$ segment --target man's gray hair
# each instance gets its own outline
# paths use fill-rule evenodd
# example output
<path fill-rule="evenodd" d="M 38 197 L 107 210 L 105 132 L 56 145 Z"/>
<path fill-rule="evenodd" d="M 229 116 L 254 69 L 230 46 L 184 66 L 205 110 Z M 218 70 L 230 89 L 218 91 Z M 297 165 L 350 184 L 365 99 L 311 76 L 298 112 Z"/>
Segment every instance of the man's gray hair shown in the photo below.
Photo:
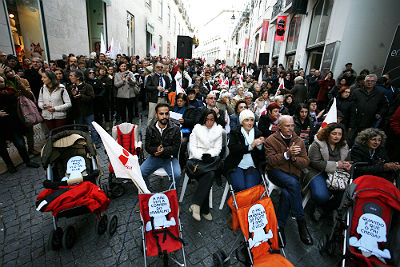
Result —
<path fill-rule="evenodd" d="M 293 117 L 289 115 L 283 115 L 279 117 L 278 120 L 277 124 L 280 125 L 281 125 L 282 121 L 285 119 L 292 119 L 293 121 Z"/>
<path fill-rule="evenodd" d="M 274 97 L 274 102 L 276 102 L 280 99 L 282 99 L 283 101 L 284 97 L 285 96 L 279 95 L 278 95 Z"/>
<path fill-rule="evenodd" d="M 375 79 L 376 82 L 378 78 L 376 74 L 370 74 L 366 75 L 366 76 L 364 80 L 365 80 L 366 82 L 367 78 L 371 78 L 371 77 Z"/>

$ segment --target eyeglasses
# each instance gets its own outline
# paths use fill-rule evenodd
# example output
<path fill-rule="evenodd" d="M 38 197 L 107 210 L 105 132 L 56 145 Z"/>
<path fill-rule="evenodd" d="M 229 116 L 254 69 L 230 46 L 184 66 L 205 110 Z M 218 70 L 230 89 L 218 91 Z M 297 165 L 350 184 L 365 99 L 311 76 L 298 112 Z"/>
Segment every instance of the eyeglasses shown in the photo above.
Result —
<path fill-rule="evenodd" d="M 95 72 L 89 72 L 89 74 L 95 74 Z"/>
<path fill-rule="evenodd" d="M 161 66 L 156 66 L 156 68 L 164 68 Z"/>
<path fill-rule="evenodd" d="M 214 97 L 209 97 L 206 99 L 216 100 L 218 98 Z"/>

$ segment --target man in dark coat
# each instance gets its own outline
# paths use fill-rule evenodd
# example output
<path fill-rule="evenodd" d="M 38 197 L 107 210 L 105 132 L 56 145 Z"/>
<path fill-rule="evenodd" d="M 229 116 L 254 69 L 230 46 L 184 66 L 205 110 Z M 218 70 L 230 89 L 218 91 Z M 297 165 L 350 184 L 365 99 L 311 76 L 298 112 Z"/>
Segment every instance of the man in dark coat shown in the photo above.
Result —
<path fill-rule="evenodd" d="M 171 82 L 167 75 L 163 75 L 163 63 L 158 61 L 155 65 L 154 71 L 147 79 L 145 87 L 146 95 L 149 103 L 148 126 L 153 119 L 155 114 L 155 108 L 158 103 L 168 103 L 168 94 L 171 90 Z"/>
<path fill-rule="evenodd" d="M 319 70 L 315 70 L 314 75 L 309 78 L 308 85 L 308 99 L 315 98 L 317 98 L 318 93 L 319 89 L 319 82 L 322 78 L 322 77 Z"/>
<path fill-rule="evenodd" d="M 163 168 L 171 178 L 167 190 L 172 182 L 172 178 L 171 159 L 172 161 L 174 176 L 176 185 L 178 186 L 181 175 L 181 169 L 177 158 L 180 145 L 181 145 L 181 135 L 179 127 L 169 121 L 169 106 L 165 103 L 160 103 L 156 105 L 155 111 L 156 120 L 152 120 L 150 124 L 146 128 L 145 149 L 150 155 L 143 163 L 140 167 L 142 175 L 147 185 L 149 186 L 147 177 L 159 168 Z"/>
<path fill-rule="evenodd" d="M 203 112 L 206 108 L 211 109 L 215 111 L 217 115 L 217 120 L 216 122 L 224 128 L 225 128 L 226 122 L 226 115 L 224 110 L 220 109 L 217 108 L 216 105 L 217 96 L 213 93 L 209 93 L 207 96 L 206 101 L 206 106 L 200 107 L 199 110 L 200 110 L 198 119 L 200 119 L 202 111 Z"/>
<path fill-rule="evenodd" d="M 377 80 L 377 76 L 374 74 L 370 74 L 365 77 L 365 84 L 363 87 L 356 89 L 353 93 L 352 98 L 354 102 L 355 108 L 355 123 L 356 121 L 354 137 L 358 132 L 364 129 L 372 127 L 375 128 L 379 127 L 383 117 L 387 111 L 388 107 L 388 102 L 383 92 L 379 90 L 375 87 Z"/>
<path fill-rule="evenodd" d="M 24 76 L 29 82 L 31 90 L 36 98 L 37 100 L 39 96 L 39 92 L 43 85 L 42 78 L 40 71 L 43 65 L 43 59 L 38 56 L 33 56 L 31 62 L 32 60 L 32 67 L 29 69 L 25 71 Z"/>

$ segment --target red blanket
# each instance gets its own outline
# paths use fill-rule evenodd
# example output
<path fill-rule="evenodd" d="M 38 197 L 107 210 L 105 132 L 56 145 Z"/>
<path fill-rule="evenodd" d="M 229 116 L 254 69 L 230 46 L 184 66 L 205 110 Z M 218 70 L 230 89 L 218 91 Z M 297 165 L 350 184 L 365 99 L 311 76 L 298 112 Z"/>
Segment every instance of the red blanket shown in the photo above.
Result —
<path fill-rule="evenodd" d="M 52 211 L 54 217 L 60 212 L 64 210 L 69 209 L 80 206 L 85 206 L 89 208 L 93 212 L 101 212 L 106 210 L 110 202 L 109 198 L 106 195 L 98 186 L 88 181 L 75 185 L 69 186 L 61 186 L 56 190 L 50 189 L 46 189 L 39 194 L 37 198 L 37 207 L 44 201 L 48 202 L 40 208 L 40 211 L 45 212 Z"/>

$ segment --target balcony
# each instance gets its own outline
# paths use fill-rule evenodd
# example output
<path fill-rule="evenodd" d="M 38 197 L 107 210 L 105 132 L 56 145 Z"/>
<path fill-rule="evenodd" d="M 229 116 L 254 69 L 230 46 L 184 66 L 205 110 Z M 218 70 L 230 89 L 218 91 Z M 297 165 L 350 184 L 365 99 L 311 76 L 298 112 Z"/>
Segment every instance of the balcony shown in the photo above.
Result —
<path fill-rule="evenodd" d="M 282 0 L 278 0 L 273 7 L 272 16 L 270 17 L 274 18 L 279 14 L 282 8 Z M 292 0 L 287 0 L 290 1 Z"/>

